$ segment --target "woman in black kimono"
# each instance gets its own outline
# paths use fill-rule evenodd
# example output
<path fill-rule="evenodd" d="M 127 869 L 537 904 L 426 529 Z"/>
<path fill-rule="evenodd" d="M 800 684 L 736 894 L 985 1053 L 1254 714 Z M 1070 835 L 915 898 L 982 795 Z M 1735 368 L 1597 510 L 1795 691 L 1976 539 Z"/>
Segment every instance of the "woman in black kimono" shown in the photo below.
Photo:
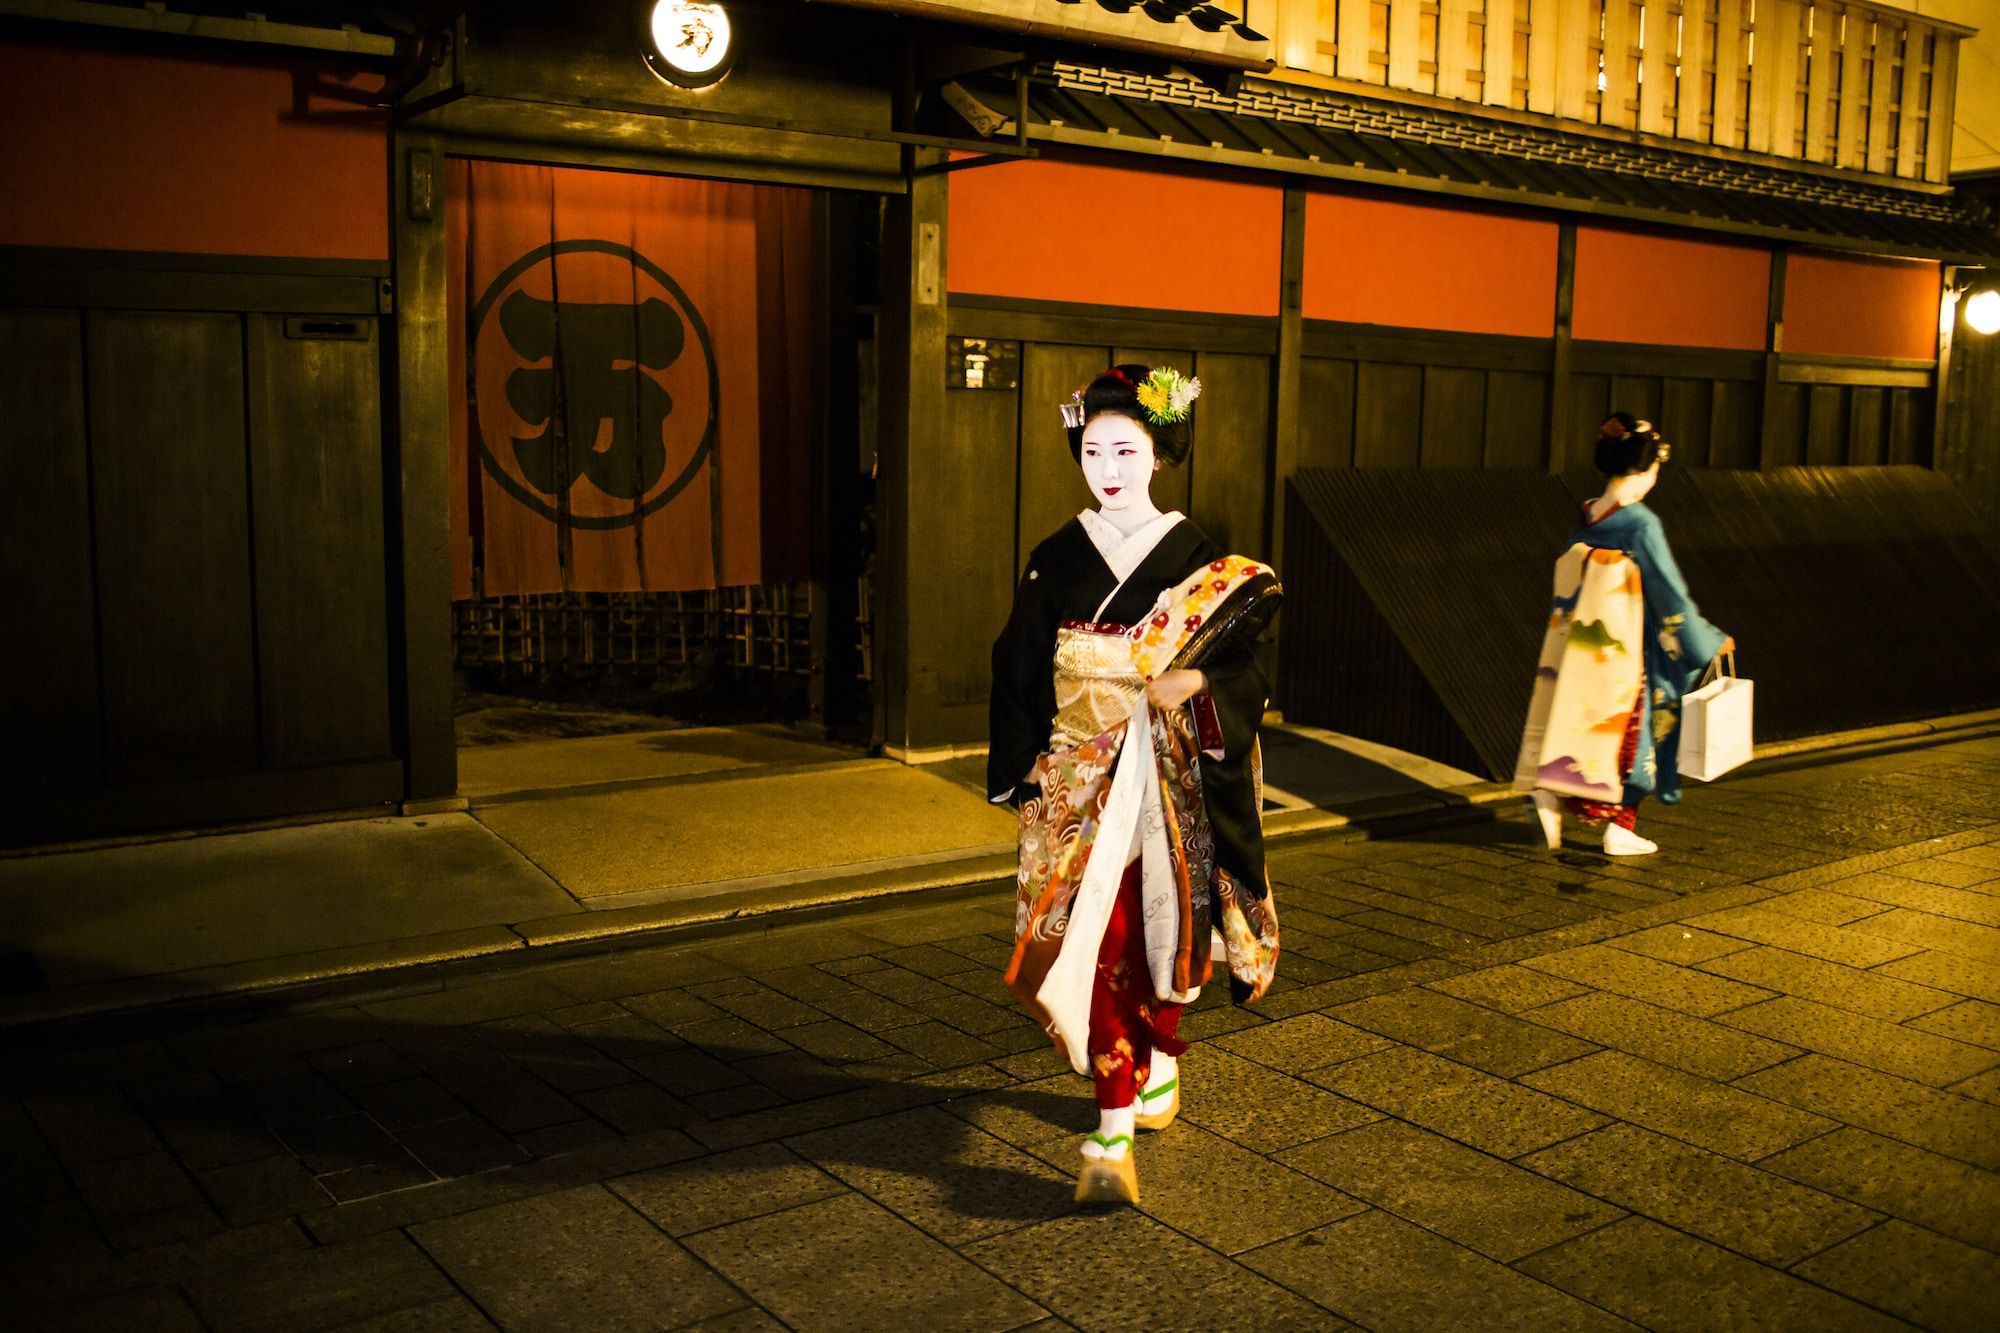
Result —
<path fill-rule="evenodd" d="M 1258 727 L 1269 690 L 1251 648 L 1282 595 L 1269 568 L 1224 552 L 1180 512 L 1159 512 L 1149 493 L 1157 469 L 1186 460 L 1190 444 L 1189 413 L 1200 386 L 1172 369 L 1125 365 L 1104 372 L 1063 406 L 1070 447 L 1097 502 L 1037 546 L 1028 560 L 1009 621 L 993 647 L 989 798 L 1021 809 L 1017 941 L 1007 981 L 1079 1071 L 1093 1077 L 1100 1113 L 1099 1129 L 1085 1140 L 1077 1196 L 1081 1202 L 1137 1202 L 1133 1131 L 1166 1127 L 1178 1112 L 1179 1013 L 1209 977 L 1212 935 L 1220 934 L 1238 1000 L 1261 996 L 1275 969 L 1277 938 L 1263 858 Z"/>

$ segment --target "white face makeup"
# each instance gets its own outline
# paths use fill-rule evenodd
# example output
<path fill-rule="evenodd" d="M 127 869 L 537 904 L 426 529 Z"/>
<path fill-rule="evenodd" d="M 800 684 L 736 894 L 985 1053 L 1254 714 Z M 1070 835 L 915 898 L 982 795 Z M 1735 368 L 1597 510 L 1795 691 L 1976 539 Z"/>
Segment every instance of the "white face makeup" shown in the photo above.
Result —
<path fill-rule="evenodd" d="M 1104 511 L 1116 513 L 1137 508 L 1144 511 L 1152 507 L 1149 489 L 1155 470 L 1154 444 L 1147 432 L 1138 424 L 1122 416 L 1100 415 L 1085 425 L 1081 447 L 1081 467 L 1088 486 Z"/>

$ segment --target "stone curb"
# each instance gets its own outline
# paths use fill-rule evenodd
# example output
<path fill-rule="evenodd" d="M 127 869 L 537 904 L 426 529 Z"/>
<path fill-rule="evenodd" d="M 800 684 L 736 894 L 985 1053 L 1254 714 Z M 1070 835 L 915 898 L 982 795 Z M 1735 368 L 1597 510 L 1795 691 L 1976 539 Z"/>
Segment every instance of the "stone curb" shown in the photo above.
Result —
<path fill-rule="evenodd" d="M 453 977 L 530 960 L 540 962 L 657 943 L 667 938 L 706 938 L 781 916 L 803 920 L 863 903 L 913 894 L 987 891 L 1013 877 L 1013 856 L 987 853 L 959 859 L 823 875 L 696 897 L 489 926 L 133 979 L 101 982 L 0 999 L 0 1043 L 12 1044 L 51 1030 L 142 1018 L 166 1021 L 233 1008 L 261 1010 L 439 990 Z M 1274 811 L 1266 817 L 1266 840 L 1282 842 L 1305 836 L 1394 836 L 1493 818 L 1490 808 L 1514 797 L 1509 783 L 1482 782 L 1360 802 L 1344 811 L 1311 808 Z M 1757 747 L 1756 761 L 1818 757 L 1833 751 L 1956 740 L 2000 727 L 2000 710 L 1804 738 Z"/>

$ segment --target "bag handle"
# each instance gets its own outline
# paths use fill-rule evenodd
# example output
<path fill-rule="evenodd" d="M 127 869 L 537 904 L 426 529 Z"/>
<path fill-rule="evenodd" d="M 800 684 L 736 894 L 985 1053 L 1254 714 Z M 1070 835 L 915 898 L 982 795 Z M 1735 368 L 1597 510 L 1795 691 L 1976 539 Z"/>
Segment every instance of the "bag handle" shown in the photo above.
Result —
<path fill-rule="evenodd" d="M 1733 678 L 1737 676 L 1734 649 L 1719 652 L 1705 668 L 1698 684 L 1704 686 L 1723 676 Z"/>

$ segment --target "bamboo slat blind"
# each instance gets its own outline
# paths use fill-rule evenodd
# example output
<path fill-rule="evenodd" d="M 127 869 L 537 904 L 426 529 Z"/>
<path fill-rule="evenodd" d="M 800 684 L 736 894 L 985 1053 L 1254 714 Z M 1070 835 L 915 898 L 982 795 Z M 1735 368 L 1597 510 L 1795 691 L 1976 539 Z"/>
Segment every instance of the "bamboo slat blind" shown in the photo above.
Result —
<path fill-rule="evenodd" d="M 1274 78 L 1387 87 L 1481 107 L 1506 108 L 1917 181 L 1942 183 L 1947 177 L 1958 43 L 1966 30 L 1865 0 L 1248 0 L 1246 18 L 1273 39 Z"/>

